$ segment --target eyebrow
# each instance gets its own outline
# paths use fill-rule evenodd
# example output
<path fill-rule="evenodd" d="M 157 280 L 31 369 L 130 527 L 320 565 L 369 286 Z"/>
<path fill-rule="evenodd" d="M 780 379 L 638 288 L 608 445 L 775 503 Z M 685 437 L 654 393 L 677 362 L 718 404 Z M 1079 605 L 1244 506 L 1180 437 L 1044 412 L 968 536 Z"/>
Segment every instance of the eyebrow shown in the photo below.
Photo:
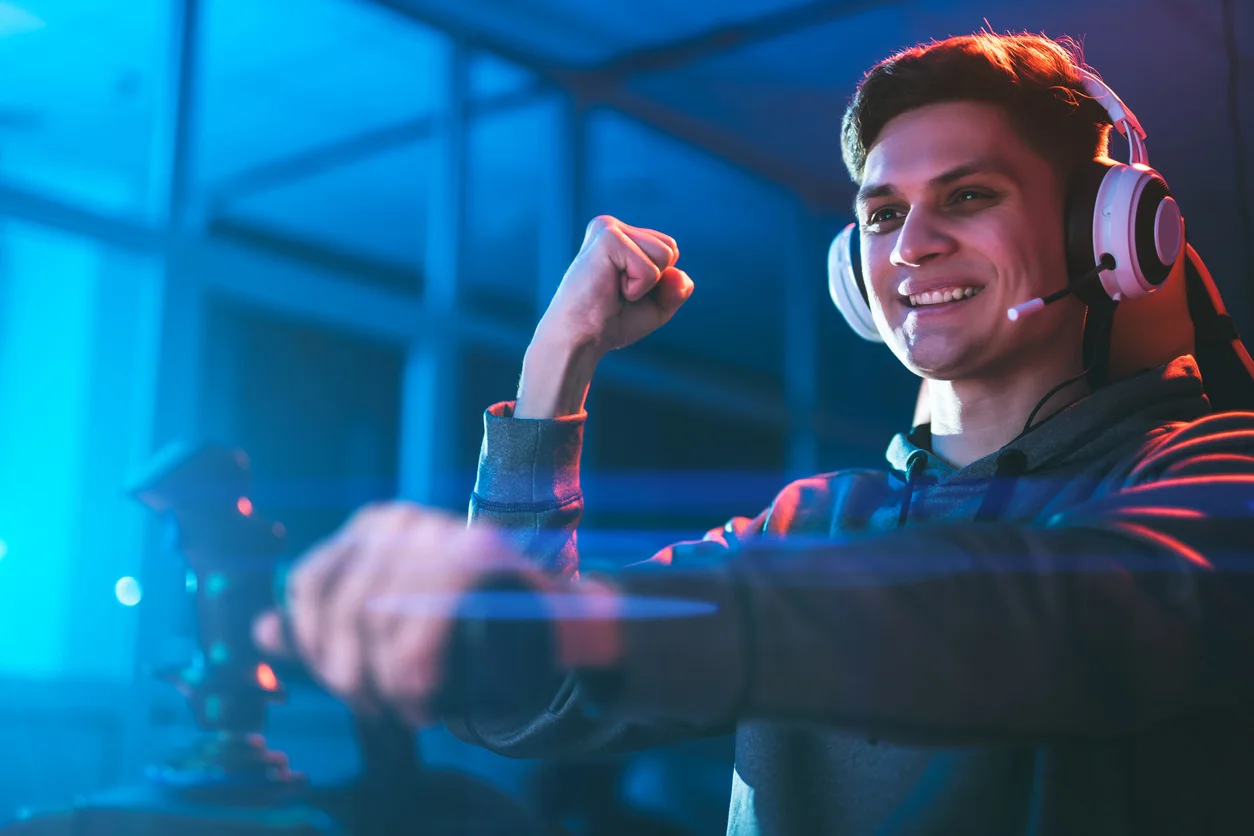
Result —
<path fill-rule="evenodd" d="M 991 158 L 984 158 L 959 165 L 940 174 L 928 181 L 928 187 L 933 188 L 949 185 L 957 181 L 976 174 L 995 174 L 1010 177 L 1008 169 L 1001 161 Z M 891 182 L 861 187 L 855 199 L 855 208 L 863 205 L 873 199 L 894 195 L 899 192 Z"/>

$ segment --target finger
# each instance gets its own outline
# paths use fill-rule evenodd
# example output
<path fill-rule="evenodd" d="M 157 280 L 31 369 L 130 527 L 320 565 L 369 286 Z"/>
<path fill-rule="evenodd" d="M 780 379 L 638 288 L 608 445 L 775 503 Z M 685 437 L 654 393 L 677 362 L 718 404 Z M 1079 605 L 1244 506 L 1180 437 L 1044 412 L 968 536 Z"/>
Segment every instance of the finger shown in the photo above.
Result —
<path fill-rule="evenodd" d="M 393 529 L 414 512 L 413 506 L 401 503 L 392 503 L 385 505 L 372 505 L 361 510 L 331 538 L 310 552 L 287 577 L 286 604 L 293 636 L 299 646 L 293 649 L 308 663 L 316 667 L 324 652 L 326 625 L 325 615 L 328 604 L 363 544 L 379 532 Z"/>
<path fill-rule="evenodd" d="M 375 539 L 352 566 L 327 602 L 320 626 L 323 637 L 321 652 L 313 664 L 317 678 L 330 690 L 346 700 L 359 701 L 364 695 L 367 683 L 365 675 L 366 661 L 362 626 L 366 608 L 375 588 L 387 585 L 390 563 L 404 559 L 388 542 Z"/>
<path fill-rule="evenodd" d="M 629 227 L 621 227 L 623 233 L 634 242 L 659 270 L 663 270 L 674 265 L 675 256 L 671 248 L 654 233 Z"/>
<path fill-rule="evenodd" d="M 686 272 L 672 267 L 665 271 L 657 284 L 649 294 L 648 298 L 667 319 L 690 297 L 696 286 Z"/>
<path fill-rule="evenodd" d="M 443 677 L 442 649 L 446 644 L 451 630 L 453 611 L 444 612 L 425 612 L 421 615 L 410 614 L 401 618 L 370 618 L 366 648 L 368 673 L 376 698 L 389 706 L 408 723 L 416 727 L 429 723 L 430 704 Z"/>
<path fill-rule="evenodd" d="M 294 655 L 295 650 L 289 647 L 284 632 L 282 618 L 278 612 L 274 610 L 265 611 L 255 619 L 252 625 L 252 636 L 255 644 L 263 653 L 275 657 L 288 657 Z"/>
<path fill-rule="evenodd" d="M 297 646 L 291 649 L 309 663 L 313 663 L 321 656 L 321 635 L 320 624 L 324 601 L 330 594 L 342 575 L 342 565 L 350 560 L 360 541 L 360 537 L 343 530 L 310 552 L 288 575 L 286 586 L 286 608 L 292 636 Z"/>
<path fill-rule="evenodd" d="M 601 235 L 607 240 L 606 255 L 622 276 L 621 292 L 628 301 L 637 301 L 648 293 L 659 279 L 662 271 L 656 265 L 640 248 L 636 243 L 621 230 L 616 228 L 607 228 Z"/>
<path fill-rule="evenodd" d="M 404 588 L 407 576 L 422 585 L 423 562 L 429 557 L 423 551 L 434 539 L 429 533 L 440 529 L 440 520 L 413 507 L 405 507 L 388 516 L 378 518 L 360 552 L 360 558 L 346 568 L 345 576 L 326 603 L 321 625 L 324 637 L 319 672 L 329 688 L 348 700 L 357 701 L 367 698 L 369 686 L 366 670 L 364 627 L 369 605 L 374 598 L 391 590 Z"/>
<path fill-rule="evenodd" d="M 665 244 L 672 254 L 671 261 L 665 266 L 674 266 L 680 255 L 680 251 L 675 239 L 671 236 L 653 229 L 632 227 L 633 230 L 649 234 Z"/>
<path fill-rule="evenodd" d="M 427 551 L 430 560 L 424 565 L 407 565 L 397 576 L 394 592 L 430 592 L 419 601 L 394 600 L 389 604 L 367 608 L 362 622 L 365 634 L 366 678 L 376 699 L 391 706 L 408 722 L 416 727 L 429 723 L 432 700 L 438 692 L 444 676 L 444 656 L 463 595 L 487 575 L 497 571 L 517 570 L 521 559 L 488 527 L 471 528 L 434 525 L 423 531 L 406 532 L 416 550 Z"/>

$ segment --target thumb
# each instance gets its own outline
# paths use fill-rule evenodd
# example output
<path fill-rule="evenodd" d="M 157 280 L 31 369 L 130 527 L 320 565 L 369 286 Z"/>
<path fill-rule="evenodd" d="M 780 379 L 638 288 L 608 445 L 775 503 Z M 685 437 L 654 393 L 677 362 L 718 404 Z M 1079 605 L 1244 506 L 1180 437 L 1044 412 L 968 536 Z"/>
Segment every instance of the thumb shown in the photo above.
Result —
<path fill-rule="evenodd" d="M 693 292 L 695 285 L 687 273 L 677 268 L 671 267 L 664 271 L 656 286 L 650 292 L 648 297 L 659 310 L 666 320 L 685 303 Z"/>
<path fill-rule="evenodd" d="M 284 658 L 293 657 L 296 653 L 296 649 L 290 641 L 290 633 L 286 628 L 282 617 L 277 610 L 269 610 L 258 616 L 252 624 L 252 636 L 255 643 L 262 652 L 270 656 Z"/>

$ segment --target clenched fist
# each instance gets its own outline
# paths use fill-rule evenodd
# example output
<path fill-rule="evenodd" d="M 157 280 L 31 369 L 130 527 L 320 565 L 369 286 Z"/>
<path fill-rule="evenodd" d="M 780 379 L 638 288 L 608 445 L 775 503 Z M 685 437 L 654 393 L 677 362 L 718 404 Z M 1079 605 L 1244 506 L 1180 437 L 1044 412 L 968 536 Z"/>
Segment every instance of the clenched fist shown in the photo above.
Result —
<path fill-rule="evenodd" d="M 591 344 L 600 353 L 626 346 L 644 337 L 667 322 L 692 293 L 693 281 L 675 266 L 680 251 L 674 239 L 660 232 L 631 226 L 609 216 L 598 216 L 588 225 L 581 250 L 567 271 L 538 329 L 547 333 L 559 333 L 570 342 Z"/>
<path fill-rule="evenodd" d="M 589 225 L 580 251 L 570 266 L 538 326 L 526 359 L 516 417 L 550 417 L 580 411 L 595 364 L 608 352 L 632 344 L 665 324 L 690 296 L 695 285 L 685 272 L 675 266 L 680 254 L 674 238 L 653 230 L 630 226 L 611 216 L 598 216 Z"/>
<path fill-rule="evenodd" d="M 534 591 L 538 613 L 548 614 L 555 639 L 556 663 L 568 668 L 612 665 L 618 650 L 614 619 L 616 600 L 605 584 L 569 583 L 548 577 L 518 554 L 504 538 L 484 526 L 466 528 L 465 519 L 400 501 L 367 507 L 356 514 L 340 531 L 302 557 L 287 578 L 286 631 L 280 613 L 264 613 L 254 625 L 254 640 L 263 651 L 274 656 L 298 656 L 319 682 L 337 696 L 363 709 L 386 707 L 416 727 L 429 721 L 433 703 L 445 685 L 445 665 L 455 623 L 471 594 L 488 581 L 508 580 L 510 587 Z"/>

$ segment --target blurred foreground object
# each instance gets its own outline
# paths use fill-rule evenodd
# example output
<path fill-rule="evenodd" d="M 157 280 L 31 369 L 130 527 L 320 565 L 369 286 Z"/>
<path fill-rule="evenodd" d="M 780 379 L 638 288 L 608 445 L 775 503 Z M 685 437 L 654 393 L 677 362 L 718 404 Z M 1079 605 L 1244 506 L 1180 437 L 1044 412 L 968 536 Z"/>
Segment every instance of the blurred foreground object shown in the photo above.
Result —
<path fill-rule="evenodd" d="M 127 493 L 166 520 L 174 551 L 184 556 L 189 566 L 188 590 L 195 602 L 197 650 L 188 664 L 156 672 L 186 697 L 199 732 L 192 742 L 145 769 L 145 783 L 75 800 L 71 808 L 24 816 L 1 831 L 7 836 L 123 836 L 209 836 L 332 835 L 385 836 L 396 833 L 449 834 L 542 833 L 515 803 L 487 784 L 459 773 L 420 770 L 413 733 L 387 714 L 375 720 L 358 716 L 356 726 L 363 766 L 359 780 L 345 787 L 314 787 L 289 767 L 286 755 L 269 749 L 262 737 L 268 706 L 285 699 L 284 685 L 252 644 L 251 627 L 254 617 L 280 600 L 276 584 L 286 543 L 283 525 L 260 517 L 252 503 L 249 459 L 244 452 L 215 444 L 192 448 L 179 445 L 163 451 L 128 488 Z"/>

